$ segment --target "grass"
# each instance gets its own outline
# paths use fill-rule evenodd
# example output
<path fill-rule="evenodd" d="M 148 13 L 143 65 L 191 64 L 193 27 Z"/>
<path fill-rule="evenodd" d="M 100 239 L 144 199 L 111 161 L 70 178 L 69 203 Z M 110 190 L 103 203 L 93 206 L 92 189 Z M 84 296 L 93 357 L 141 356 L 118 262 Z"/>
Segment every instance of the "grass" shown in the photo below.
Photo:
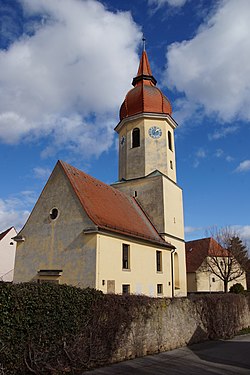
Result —
<path fill-rule="evenodd" d="M 245 328 L 238 332 L 238 335 L 250 334 L 250 327 L 246 328 Z"/>

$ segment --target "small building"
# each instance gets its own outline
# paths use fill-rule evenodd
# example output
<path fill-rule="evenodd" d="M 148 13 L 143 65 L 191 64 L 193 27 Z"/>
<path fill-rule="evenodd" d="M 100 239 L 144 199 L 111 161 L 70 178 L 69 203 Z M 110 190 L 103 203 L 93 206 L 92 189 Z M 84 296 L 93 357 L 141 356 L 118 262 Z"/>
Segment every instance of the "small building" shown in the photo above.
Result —
<path fill-rule="evenodd" d="M 0 281 L 11 282 L 13 281 L 14 268 L 16 249 L 16 243 L 13 239 L 13 237 L 15 237 L 17 233 L 14 227 L 11 227 L 0 234 Z"/>
<path fill-rule="evenodd" d="M 152 74 L 146 51 L 143 50 L 137 75 L 133 80 L 133 88 L 128 92 L 120 109 L 120 120 L 115 129 L 119 137 L 119 180 L 110 186 L 61 161 L 57 163 L 26 224 L 16 237 L 17 244 L 17 254 L 15 267 L 14 282 L 31 281 L 41 282 L 46 281 L 65 283 L 82 287 L 94 287 L 106 293 L 131 293 L 169 297 L 186 295 L 186 276 L 184 230 L 182 192 L 176 181 L 176 163 L 174 139 L 174 131 L 177 125 L 171 115 L 172 111 L 170 102 L 156 85 L 156 81 Z"/>
<path fill-rule="evenodd" d="M 224 284 L 222 274 L 228 272 L 231 274 L 230 279 L 232 279 L 228 284 L 228 290 L 234 283 L 241 283 L 246 290 L 246 274 L 237 261 L 216 241 L 211 237 L 186 242 L 186 256 L 187 278 L 187 292 L 224 292 Z M 233 259 L 233 262 L 229 264 L 229 259 Z"/>

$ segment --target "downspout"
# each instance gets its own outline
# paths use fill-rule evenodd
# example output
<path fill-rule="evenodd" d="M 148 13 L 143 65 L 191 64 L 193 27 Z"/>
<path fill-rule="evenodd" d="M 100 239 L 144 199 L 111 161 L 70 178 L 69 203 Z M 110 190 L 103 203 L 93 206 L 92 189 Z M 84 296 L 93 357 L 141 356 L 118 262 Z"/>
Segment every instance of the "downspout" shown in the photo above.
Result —
<path fill-rule="evenodd" d="M 171 277 L 172 293 L 172 298 L 174 298 L 174 277 L 173 262 L 174 264 L 173 259 L 173 254 L 174 254 L 176 249 L 172 249 L 174 250 L 171 250 Z"/>

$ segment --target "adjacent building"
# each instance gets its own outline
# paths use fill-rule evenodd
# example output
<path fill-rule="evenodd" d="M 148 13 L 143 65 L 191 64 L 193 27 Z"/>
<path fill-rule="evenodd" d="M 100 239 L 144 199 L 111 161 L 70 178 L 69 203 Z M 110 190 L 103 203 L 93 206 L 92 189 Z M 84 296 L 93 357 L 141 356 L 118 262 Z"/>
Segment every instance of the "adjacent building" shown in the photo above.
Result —
<path fill-rule="evenodd" d="M 0 281 L 10 282 L 13 281 L 14 267 L 15 258 L 16 250 L 16 243 L 13 239 L 13 237 L 15 237 L 17 233 L 14 227 L 11 227 L 6 230 L 0 234 Z"/>
<path fill-rule="evenodd" d="M 186 242 L 186 256 L 187 278 L 187 292 L 224 292 L 224 284 L 223 280 L 227 274 L 229 278 L 228 289 L 235 283 L 241 283 L 245 289 L 247 289 L 246 280 L 246 272 L 241 267 L 239 263 L 219 244 L 211 237 Z"/>

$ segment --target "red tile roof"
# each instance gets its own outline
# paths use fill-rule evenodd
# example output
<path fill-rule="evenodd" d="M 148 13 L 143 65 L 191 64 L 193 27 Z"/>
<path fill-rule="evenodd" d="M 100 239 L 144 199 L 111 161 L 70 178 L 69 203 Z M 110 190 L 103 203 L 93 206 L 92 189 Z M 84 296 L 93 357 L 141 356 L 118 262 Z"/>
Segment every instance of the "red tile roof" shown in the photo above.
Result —
<path fill-rule="evenodd" d="M 0 242 L 2 240 L 13 227 L 10 227 L 10 228 L 1 233 L 0 234 Z"/>
<path fill-rule="evenodd" d="M 172 111 L 171 105 L 169 101 L 163 94 L 160 89 L 156 88 L 156 81 L 152 74 L 146 51 L 143 51 L 141 58 L 139 67 L 137 75 L 133 80 L 132 84 L 134 85 L 134 88 L 128 92 L 122 105 L 120 109 L 120 120 L 133 115 L 141 113 L 152 113 L 167 114 L 171 115 Z"/>
<path fill-rule="evenodd" d="M 144 50 L 142 53 L 142 54 L 138 70 L 137 74 L 137 78 L 138 77 L 142 75 L 152 76 L 152 74 L 148 58 L 146 51 Z"/>
<path fill-rule="evenodd" d="M 82 206 L 89 217 L 98 228 L 141 239 L 156 243 L 158 245 L 174 248 L 173 246 L 164 241 L 147 217 L 138 204 L 135 198 L 130 197 L 110 186 L 96 179 L 68 164 L 60 160 L 59 163 L 69 180 Z"/>
<path fill-rule="evenodd" d="M 216 241 L 211 237 L 205 238 L 186 242 L 185 246 L 186 250 L 186 262 L 187 272 L 196 272 L 203 262 L 207 256 L 213 256 L 224 257 L 230 254 Z"/>

